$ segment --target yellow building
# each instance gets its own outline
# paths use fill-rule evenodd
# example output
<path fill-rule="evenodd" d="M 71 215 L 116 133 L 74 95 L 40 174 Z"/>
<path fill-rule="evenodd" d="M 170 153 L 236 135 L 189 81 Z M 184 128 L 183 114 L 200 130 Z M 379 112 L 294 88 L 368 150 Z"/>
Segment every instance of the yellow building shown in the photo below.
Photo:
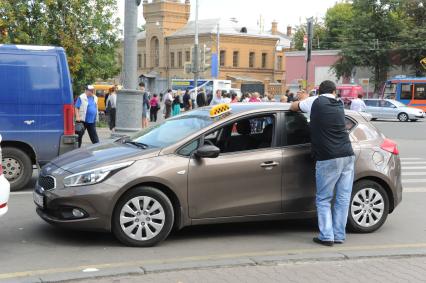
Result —
<path fill-rule="evenodd" d="M 263 32 L 240 25 L 236 19 L 218 19 L 211 19 L 199 20 L 199 45 L 201 49 L 205 47 L 213 53 L 219 53 L 219 79 L 228 79 L 232 81 L 233 87 L 245 90 L 255 90 L 262 89 L 274 93 L 282 93 L 283 89 L 282 81 L 285 69 L 284 62 L 284 50 L 290 48 L 291 27 L 287 29 L 287 34 L 280 33 L 277 29 L 277 23 L 273 21 L 271 31 Z M 138 72 L 139 78 L 147 83 L 147 88 L 153 92 L 164 92 L 171 84 L 171 80 L 175 78 L 194 78 L 192 73 L 185 73 L 184 66 L 191 62 L 192 54 L 191 48 L 194 44 L 195 25 L 193 21 L 188 22 L 190 14 L 190 4 L 188 0 L 184 2 L 176 0 L 154 0 L 150 1 L 144 0 L 143 5 L 143 15 L 146 22 L 145 31 L 138 34 Z M 202 79 L 212 79 L 212 73 L 209 69 L 199 74 Z"/>

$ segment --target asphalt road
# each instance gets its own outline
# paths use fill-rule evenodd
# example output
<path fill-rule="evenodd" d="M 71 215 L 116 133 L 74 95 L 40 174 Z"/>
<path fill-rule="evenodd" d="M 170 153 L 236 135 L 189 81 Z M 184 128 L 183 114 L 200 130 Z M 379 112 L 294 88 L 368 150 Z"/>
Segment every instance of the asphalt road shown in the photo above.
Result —
<path fill-rule="evenodd" d="M 245 256 L 254 256 L 288 254 L 294 254 L 349 251 L 368 254 L 372 251 L 384 252 L 389 251 L 426 249 L 426 219 L 425 215 L 426 191 L 426 151 L 424 150 L 426 138 L 426 122 L 407 123 L 393 122 L 375 122 L 376 126 L 384 132 L 386 136 L 398 142 L 403 163 L 403 180 L 404 188 L 403 201 L 379 231 L 371 234 L 350 234 L 346 243 L 342 246 L 326 249 L 312 243 L 312 238 L 316 233 L 316 222 L 306 220 L 259 223 L 232 224 L 191 227 L 173 233 L 167 240 L 157 247 L 143 249 L 124 247 L 110 234 L 60 230 L 45 223 L 36 214 L 30 190 L 11 194 L 9 213 L 0 219 L 0 279 L 9 280 L 23 276 L 34 276 L 42 274 L 57 274 L 61 272 L 78 272 L 88 267 L 99 269 L 107 269 L 128 267 L 138 263 L 153 263 L 176 262 L 185 260 L 198 261 L 239 258 Z"/>

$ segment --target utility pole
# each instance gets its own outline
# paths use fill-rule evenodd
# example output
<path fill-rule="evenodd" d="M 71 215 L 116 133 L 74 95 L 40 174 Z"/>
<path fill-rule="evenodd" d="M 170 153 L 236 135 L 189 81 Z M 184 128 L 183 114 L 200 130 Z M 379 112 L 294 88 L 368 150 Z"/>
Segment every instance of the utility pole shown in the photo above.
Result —
<path fill-rule="evenodd" d="M 137 85 L 137 24 L 138 2 L 137 0 L 125 0 L 125 9 L 124 32 L 124 59 L 123 72 L 124 76 L 123 87 L 126 89 L 135 89 L 136 91 Z"/>
<path fill-rule="evenodd" d="M 195 97 L 198 93 L 198 88 L 199 68 L 199 50 L 198 31 L 198 0 L 196 0 L 195 22 L 195 32 L 193 62 L 194 83 L 194 85 Z"/>
<path fill-rule="evenodd" d="M 306 63 L 306 71 L 305 75 L 306 81 L 306 88 L 308 88 L 309 70 L 309 63 L 311 59 L 312 44 L 313 36 L 313 19 L 312 17 L 307 19 L 307 37 L 306 56 L 305 55 Z"/>

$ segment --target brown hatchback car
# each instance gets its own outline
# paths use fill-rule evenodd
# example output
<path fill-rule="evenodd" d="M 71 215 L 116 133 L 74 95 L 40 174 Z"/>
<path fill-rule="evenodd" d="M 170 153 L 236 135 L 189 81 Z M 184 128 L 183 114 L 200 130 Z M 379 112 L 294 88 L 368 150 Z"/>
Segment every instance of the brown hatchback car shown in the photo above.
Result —
<path fill-rule="evenodd" d="M 134 246 L 152 246 L 166 239 L 172 229 L 201 224 L 315 217 L 315 163 L 311 156 L 309 125 L 309 120 L 303 113 L 290 113 L 288 104 L 270 103 L 252 103 L 200 108 L 167 120 L 136 135 L 79 149 L 63 155 L 46 165 L 41 171 L 34 193 L 34 198 L 39 216 L 47 222 L 63 227 L 87 230 L 111 231 L 124 244 Z M 396 144 L 385 138 L 361 113 L 347 112 L 346 121 L 356 158 L 356 171 L 348 221 L 349 228 L 357 232 L 371 232 L 377 230 L 402 199 L 401 168 Z"/>

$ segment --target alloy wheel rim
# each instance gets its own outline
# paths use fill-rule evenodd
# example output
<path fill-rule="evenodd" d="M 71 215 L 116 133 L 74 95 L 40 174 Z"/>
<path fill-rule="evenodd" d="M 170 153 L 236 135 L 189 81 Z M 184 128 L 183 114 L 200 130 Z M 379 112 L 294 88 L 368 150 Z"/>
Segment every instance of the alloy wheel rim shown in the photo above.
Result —
<path fill-rule="evenodd" d="M 5 157 L 2 160 L 3 173 L 7 180 L 12 183 L 16 181 L 22 174 L 22 164 L 17 160 L 13 158 Z"/>
<path fill-rule="evenodd" d="M 408 118 L 406 114 L 401 114 L 400 116 L 402 121 L 404 121 L 408 120 Z"/>
<path fill-rule="evenodd" d="M 157 236 L 163 229 L 165 222 L 165 214 L 163 206 L 155 199 L 147 196 L 137 196 L 125 203 L 120 212 L 120 225 L 123 232 L 130 238 L 139 241 L 147 241 Z"/>
<path fill-rule="evenodd" d="M 378 223 L 382 219 L 384 212 L 384 208 L 385 208 L 383 196 L 374 188 L 364 188 L 355 194 L 352 200 L 351 205 L 351 215 L 355 222 L 362 227 L 367 228 L 372 226 Z"/>

